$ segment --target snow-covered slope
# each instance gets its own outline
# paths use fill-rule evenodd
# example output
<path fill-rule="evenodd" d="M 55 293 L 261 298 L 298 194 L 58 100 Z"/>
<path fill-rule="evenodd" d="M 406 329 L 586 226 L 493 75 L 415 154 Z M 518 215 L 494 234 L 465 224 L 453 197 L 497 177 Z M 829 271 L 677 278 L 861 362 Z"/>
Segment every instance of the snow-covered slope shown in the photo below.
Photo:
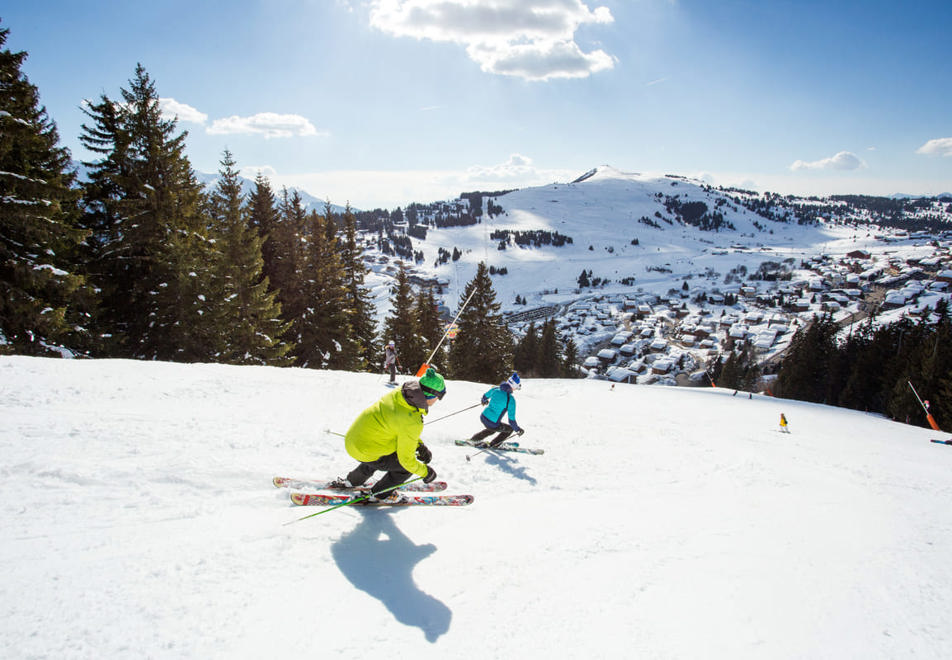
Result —
<path fill-rule="evenodd" d="M 771 221 L 729 201 L 729 196 L 682 177 L 660 177 L 621 172 L 605 165 L 587 173 L 577 182 L 517 190 L 493 199 L 505 212 L 491 216 L 486 208 L 479 225 L 430 230 L 425 241 L 413 243 L 424 252 L 424 271 L 435 263 L 439 248 L 463 251 L 462 259 L 439 266 L 435 271 L 453 291 L 447 300 L 455 302 L 455 289 L 469 282 L 480 260 L 498 269 L 506 268 L 508 274 L 493 279 L 501 302 L 508 308 L 517 294 L 537 305 L 573 297 L 582 269 L 610 282 L 601 292 L 646 290 L 661 294 L 689 279 L 700 277 L 711 267 L 721 275 L 741 264 L 754 271 L 763 260 L 823 253 L 833 242 L 850 241 L 855 232 L 838 226 L 809 226 Z M 719 212 L 727 225 L 719 231 L 705 231 L 678 221 L 676 214 L 665 209 L 665 202 L 677 198 L 678 203 L 703 202 L 710 213 Z M 538 231 L 557 232 L 572 239 L 572 243 L 559 247 L 520 247 L 510 244 L 502 251 L 492 233 L 501 231 L 518 232 Z M 631 277 L 633 284 L 621 283 Z"/>
<path fill-rule="evenodd" d="M 0 656 L 7 658 L 177 658 L 350 657 L 387 654 L 421 658 L 805 658 L 947 658 L 952 652 L 948 613 L 952 604 L 951 447 L 927 442 L 934 433 L 855 412 L 707 388 L 617 387 L 601 381 L 528 381 L 518 397 L 523 444 L 544 447 L 544 456 L 478 455 L 470 463 L 452 441 L 478 430 L 477 409 L 437 420 L 477 402 L 486 385 L 454 381 L 423 432 L 437 471 L 454 492 L 473 493 L 475 504 L 461 509 L 341 510 L 284 526 L 312 510 L 295 509 L 270 482 L 272 475 L 336 476 L 353 466 L 338 437 L 356 414 L 386 391 L 376 375 L 267 368 L 1 357 L 0 362 L 0 563 Z M 778 433 L 780 412 L 790 420 L 790 435 Z"/>

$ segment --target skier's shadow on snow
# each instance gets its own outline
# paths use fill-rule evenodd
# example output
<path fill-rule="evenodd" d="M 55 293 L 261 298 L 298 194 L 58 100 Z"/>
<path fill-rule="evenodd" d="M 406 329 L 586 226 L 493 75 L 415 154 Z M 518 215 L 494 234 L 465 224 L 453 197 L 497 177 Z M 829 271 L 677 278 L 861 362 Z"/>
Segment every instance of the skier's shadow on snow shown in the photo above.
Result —
<path fill-rule="evenodd" d="M 398 529 L 393 520 L 393 511 L 364 511 L 359 525 L 352 531 L 344 535 L 331 546 L 332 555 L 345 577 L 356 587 L 381 601 L 400 623 L 421 628 L 428 642 L 434 643 L 449 630 L 452 612 L 446 605 L 434 597 L 420 590 L 412 578 L 412 572 L 417 563 L 437 550 L 433 544 L 417 545 Z"/>
<path fill-rule="evenodd" d="M 525 466 L 520 466 L 513 458 L 496 453 L 489 453 L 486 460 L 487 464 L 498 467 L 503 471 L 518 479 L 526 481 L 532 485 L 537 485 L 537 480 L 527 474 L 527 470 Z"/>

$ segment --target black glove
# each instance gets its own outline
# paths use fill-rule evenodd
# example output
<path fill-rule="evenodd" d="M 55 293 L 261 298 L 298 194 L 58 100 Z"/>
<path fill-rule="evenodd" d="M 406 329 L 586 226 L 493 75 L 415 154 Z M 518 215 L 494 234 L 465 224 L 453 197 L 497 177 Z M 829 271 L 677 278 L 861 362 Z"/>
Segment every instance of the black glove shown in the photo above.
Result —
<path fill-rule="evenodd" d="M 482 396 L 481 401 L 481 405 L 485 406 L 486 405 L 488 404 L 489 400 L 486 396 Z"/>
<path fill-rule="evenodd" d="M 423 483 L 429 483 L 436 479 L 437 475 L 435 471 L 431 466 L 427 466 L 427 473 L 425 477 L 423 477 Z"/>
<path fill-rule="evenodd" d="M 524 434 L 525 430 L 521 428 L 514 433 L 518 436 L 522 436 Z"/>
<path fill-rule="evenodd" d="M 421 441 L 418 446 L 416 451 L 416 455 L 417 459 L 423 463 L 428 464 L 432 459 L 432 454 L 430 450 Z"/>

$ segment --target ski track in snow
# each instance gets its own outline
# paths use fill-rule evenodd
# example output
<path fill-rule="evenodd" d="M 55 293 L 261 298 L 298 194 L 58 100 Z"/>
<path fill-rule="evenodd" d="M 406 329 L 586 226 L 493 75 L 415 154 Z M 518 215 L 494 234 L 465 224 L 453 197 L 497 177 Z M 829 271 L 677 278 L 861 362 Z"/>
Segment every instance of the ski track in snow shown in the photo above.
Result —
<path fill-rule="evenodd" d="M 936 433 L 848 410 L 703 388 L 617 386 L 601 381 L 532 380 L 517 394 L 523 446 L 544 447 L 544 456 L 483 453 L 466 462 L 473 449 L 452 445 L 480 428 L 477 409 L 426 426 L 423 435 L 449 493 L 473 493 L 476 503 L 459 509 L 341 510 L 284 526 L 313 509 L 291 507 L 285 490 L 272 488 L 272 475 L 333 477 L 353 467 L 340 437 L 357 413 L 387 391 L 377 374 L 121 361 L 73 361 L 0 356 L 0 563 L 0 657 L 12 658 L 241 658 L 318 653 L 328 657 L 401 652 L 428 658 L 562 657 L 715 658 L 948 658 L 952 653 L 947 613 L 952 602 L 951 448 L 927 442 Z M 473 405 L 487 385 L 449 381 L 447 397 L 433 411 L 434 418 Z M 778 433 L 780 411 L 790 419 L 791 434 Z"/>

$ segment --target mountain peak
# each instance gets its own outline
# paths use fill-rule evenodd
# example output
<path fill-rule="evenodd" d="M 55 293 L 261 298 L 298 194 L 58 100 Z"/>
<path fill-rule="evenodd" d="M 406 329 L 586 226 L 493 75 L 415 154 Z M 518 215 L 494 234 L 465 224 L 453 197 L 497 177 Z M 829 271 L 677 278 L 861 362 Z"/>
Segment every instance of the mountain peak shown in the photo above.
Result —
<path fill-rule="evenodd" d="M 605 164 L 596 167 L 583 174 L 570 183 L 579 183 L 590 180 L 623 179 L 629 180 L 641 175 L 638 173 L 633 173 L 623 172 L 609 165 Z"/>

